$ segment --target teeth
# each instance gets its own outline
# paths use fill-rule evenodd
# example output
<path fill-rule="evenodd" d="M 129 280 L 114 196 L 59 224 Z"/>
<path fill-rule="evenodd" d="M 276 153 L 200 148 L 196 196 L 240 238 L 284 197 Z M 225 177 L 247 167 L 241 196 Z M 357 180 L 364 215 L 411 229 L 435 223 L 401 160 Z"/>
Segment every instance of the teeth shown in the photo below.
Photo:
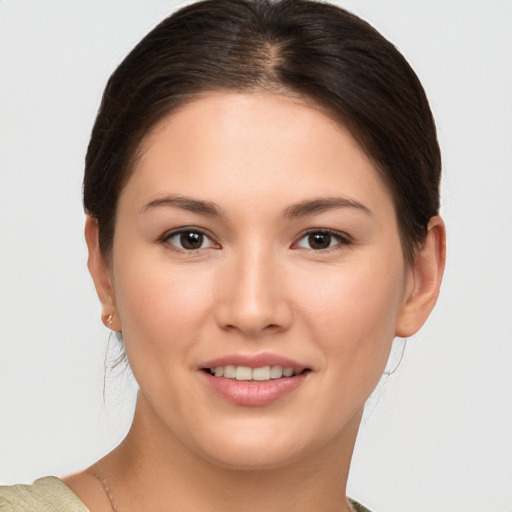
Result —
<path fill-rule="evenodd" d="M 270 366 L 266 366 L 264 367 L 254 368 L 252 371 L 252 379 L 258 381 L 265 381 L 270 380 L 271 371 Z"/>
<path fill-rule="evenodd" d="M 236 367 L 233 365 L 229 365 L 224 367 L 223 374 L 224 377 L 234 379 L 236 376 Z"/>
<path fill-rule="evenodd" d="M 293 376 L 294 372 L 292 368 L 283 368 L 283 376 L 285 377 L 289 377 Z"/>
<path fill-rule="evenodd" d="M 236 380 L 247 381 L 252 379 L 252 369 L 248 367 L 242 366 L 237 366 L 236 369 L 235 376 Z"/>
<path fill-rule="evenodd" d="M 281 378 L 283 375 L 283 368 L 280 366 L 272 366 L 270 370 L 270 378 L 274 379 Z"/>
<path fill-rule="evenodd" d="M 268 381 L 272 379 L 276 379 L 298 375 L 301 371 L 297 371 L 290 367 L 283 367 L 279 365 L 254 368 L 243 366 L 228 365 L 223 367 L 221 366 L 209 369 L 215 377 L 222 377 L 230 379 L 235 379 L 241 381 Z"/>

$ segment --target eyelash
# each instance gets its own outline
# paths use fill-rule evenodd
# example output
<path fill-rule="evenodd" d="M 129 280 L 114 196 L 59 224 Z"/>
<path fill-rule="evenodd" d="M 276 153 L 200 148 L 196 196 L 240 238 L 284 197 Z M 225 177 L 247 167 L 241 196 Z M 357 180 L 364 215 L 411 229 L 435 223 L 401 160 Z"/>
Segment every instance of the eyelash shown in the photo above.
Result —
<path fill-rule="evenodd" d="M 159 242 L 167 245 L 173 250 L 180 252 L 192 253 L 203 249 L 214 248 L 218 248 L 220 247 L 207 232 L 199 228 L 191 226 L 193 227 L 185 227 L 167 232 L 159 239 Z M 171 240 L 176 237 L 180 237 L 184 235 L 192 235 L 192 234 L 201 236 L 203 242 L 209 241 L 209 245 L 205 247 L 191 248 L 179 247 L 178 243 L 183 242 L 173 243 Z"/>
<path fill-rule="evenodd" d="M 166 232 L 159 240 L 159 242 L 168 245 L 173 250 L 180 252 L 192 253 L 202 249 L 215 248 L 220 248 L 219 244 L 214 241 L 211 236 L 202 229 L 192 226 Z M 317 252 L 327 252 L 335 249 L 340 246 L 347 246 L 352 243 L 351 239 L 345 234 L 328 229 L 311 229 L 301 235 L 297 241 L 292 244 L 292 249 L 302 249 L 311 250 Z M 313 235 L 327 236 L 330 237 L 328 247 L 321 248 L 307 247 L 302 247 L 298 244 L 303 240 L 307 239 Z M 184 241 L 180 239 L 184 235 L 199 235 L 201 242 L 210 241 L 206 247 L 201 243 L 201 247 L 191 248 L 179 247 L 178 244 Z M 171 240 L 176 237 L 180 237 L 179 242 L 172 242 Z M 331 246 L 332 239 L 337 241 Z"/>
<path fill-rule="evenodd" d="M 328 229 L 311 229 L 306 232 L 302 234 L 298 241 L 293 244 L 292 248 L 296 248 L 310 250 L 317 252 L 326 252 L 332 250 L 334 250 L 340 246 L 347 246 L 352 244 L 352 240 L 346 234 L 336 231 Z M 325 248 L 316 249 L 312 247 L 299 247 L 299 243 L 303 240 L 313 235 L 327 235 L 332 238 L 336 240 L 336 243 Z"/>

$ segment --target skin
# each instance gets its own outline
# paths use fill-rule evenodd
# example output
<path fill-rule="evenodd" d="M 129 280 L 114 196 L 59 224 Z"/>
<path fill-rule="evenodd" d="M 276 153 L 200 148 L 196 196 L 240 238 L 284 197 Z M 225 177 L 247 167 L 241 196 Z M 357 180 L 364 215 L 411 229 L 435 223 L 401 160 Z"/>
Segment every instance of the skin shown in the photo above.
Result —
<path fill-rule="evenodd" d="M 365 401 L 382 375 L 394 336 L 410 336 L 421 327 L 436 302 L 444 265 L 444 226 L 439 216 L 431 219 L 425 243 L 410 266 L 404 262 L 393 201 L 372 163 L 348 131 L 320 110 L 296 98 L 266 93 L 217 92 L 203 95 L 163 120 L 142 142 L 142 156 L 120 196 L 112 254 L 108 260 L 99 252 L 97 225 L 90 217 L 86 224 L 90 271 L 103 307 L 104 322 L 112 314 L 111 329 L 122 331 L 130 364 L 140 387 L 133 427 L 123 443 L 99 463 L 65 481 L 93 511 L 112 509 L 97 478 L 106 478 L 118 510 L 174 510 L 319 511 L 350 510 L 344 494 L 349 465 Z M 204 362 L 230 354 L 254 354 L 271 353 L 294 359 L 311 370 L 299 389 L 264 407 L 239 406 L 221 398 L 207 386 L 201 369 Z M 205 233 L 204 244 L 190 251 L 180 245 L 179 228 Z M 215 205 L 216 213 L 197 209 L 197 203 L 176 201 L 176 196 Z M 309 233 L 319 234 L 328 247 L 312 248 Z"/>

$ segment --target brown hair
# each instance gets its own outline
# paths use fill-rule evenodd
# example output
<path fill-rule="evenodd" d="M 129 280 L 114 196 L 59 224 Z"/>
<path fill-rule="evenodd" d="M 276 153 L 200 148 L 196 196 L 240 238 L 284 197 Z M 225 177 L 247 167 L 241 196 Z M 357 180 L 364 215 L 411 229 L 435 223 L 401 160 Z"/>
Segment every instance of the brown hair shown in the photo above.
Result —
<path fill-rule="evenodd" d="M 131 51 L 109 79 L 94 126 L 86 158 L 84 185 L 84 204 L 86 212 L 98 221 L 100 249 L 107 256 L 112 246 L 118 197 L 131 172 L 141 140 L 157 122 L 200 92 L 223 89 L 241 91 L 264 89 L 287 91 L 308 98 L 325 109 L 348 128 L 370 157 L 393 196 L 405 256 L 409 260 L 413 258 L 415 249 L 424 239 L 429 219 L 438 212 L 441 162 L 434 121 L 423 89 L 415 73 L 395 47 L 367 23 L 347 11 L 327 3 L 308 0 L 205 0 L 180 9 L 157 26 Z"/>

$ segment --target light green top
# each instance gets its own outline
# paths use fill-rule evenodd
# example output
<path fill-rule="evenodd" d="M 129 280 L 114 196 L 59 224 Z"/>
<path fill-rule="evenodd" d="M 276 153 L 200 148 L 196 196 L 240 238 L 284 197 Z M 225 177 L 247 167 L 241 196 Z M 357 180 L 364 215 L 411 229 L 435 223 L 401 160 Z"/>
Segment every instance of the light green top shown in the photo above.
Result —
<path fill-rule="evenodd" d="M 89 512 L 89 510 L 69 488 L 59 479 L 52 476 L 37 479 L 32 485 L 24 485 L 20 484 L 11 486 L 0 486 L 0 512 Z M 356 512 L 371 512 L 358 503 L 350 500 Z"/>
<path fill-rule="evenodd" d="M 69 488 L 58 478 L 51 476 L 38 479 L 31 485 L 26 485 L 0 486 L 0 512 L 89 512 L 89 510 Z"/>

